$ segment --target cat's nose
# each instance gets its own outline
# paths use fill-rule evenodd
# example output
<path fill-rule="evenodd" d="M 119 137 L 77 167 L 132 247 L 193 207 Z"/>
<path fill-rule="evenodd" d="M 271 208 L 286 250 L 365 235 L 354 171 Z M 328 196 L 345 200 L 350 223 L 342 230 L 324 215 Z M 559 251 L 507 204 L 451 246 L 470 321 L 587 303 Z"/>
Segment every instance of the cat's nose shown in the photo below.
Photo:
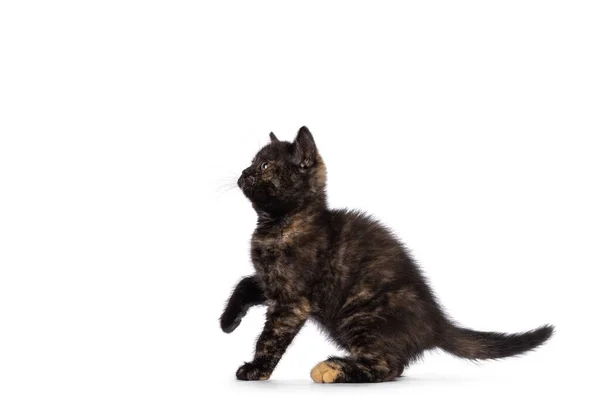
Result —
<path fill-rule="evenodd" d="M 247 168 L 242 171 L 242 175 L 239 177 L 238 181 L 238 185 L 241 189 L 245 184 L 248 185 L 253 185 L 255 181 L 255 178 L 250 175 L 254 172 L 251 168 Z"/>

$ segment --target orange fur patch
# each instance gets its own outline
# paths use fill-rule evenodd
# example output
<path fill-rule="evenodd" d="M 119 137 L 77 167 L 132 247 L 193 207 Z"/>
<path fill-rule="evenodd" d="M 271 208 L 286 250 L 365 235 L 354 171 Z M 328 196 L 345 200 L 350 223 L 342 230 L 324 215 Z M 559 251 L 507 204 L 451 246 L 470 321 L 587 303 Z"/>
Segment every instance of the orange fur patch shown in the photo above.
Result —
<path fill-rule="evenodd" d="M 326 362 L 319 362 L 311 371 L 311 377 L 315 383 L 333 383 L 341 373 L 341 370 L 338 365 Z"/>

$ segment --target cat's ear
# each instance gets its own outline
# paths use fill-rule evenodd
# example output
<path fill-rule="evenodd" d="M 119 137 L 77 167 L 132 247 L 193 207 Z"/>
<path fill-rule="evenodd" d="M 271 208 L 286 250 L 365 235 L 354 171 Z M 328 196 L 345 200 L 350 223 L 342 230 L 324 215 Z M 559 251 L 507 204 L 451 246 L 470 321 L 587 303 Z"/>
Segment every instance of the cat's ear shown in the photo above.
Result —
<path fill-rule="evenodd" d="M 271 142 L 279 142 L 279 140 L 272 131 L 269 135 Z"/>
<path fill-rule="evenodd" d="M 293 145 L 292 162 L 297 165 L 300 165 L 302 168 L 310 166 L 314 164 L 317 154 L 317 150 L 315 142 L 312 135 L 306 126 L 302 126 L 298 132 L 297 136 L 292 145 Z"/>

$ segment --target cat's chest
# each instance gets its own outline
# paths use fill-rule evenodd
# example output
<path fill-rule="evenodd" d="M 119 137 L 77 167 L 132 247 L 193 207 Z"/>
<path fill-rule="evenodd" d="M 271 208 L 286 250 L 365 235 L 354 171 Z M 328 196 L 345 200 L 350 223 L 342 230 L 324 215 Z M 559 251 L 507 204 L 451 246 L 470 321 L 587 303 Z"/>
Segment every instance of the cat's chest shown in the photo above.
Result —
<path fill-rule="evenodd" d="M 290 274 L 294 263 L 294 254 L 296 250 L 292 242 L 288 242 L 283 238 L 281 234 L 273 233 L 268 234 L 255 234 L 252 239 L 251 248 L 251 253 L 252 261 L 256 269 L 260 274 L 269 275 L 276 275 L 285 276 Z"/>
<path fill-rule="evenodd" d="M 253 235 L 251 246 L 251 255 L 253 264 L 258 276 L 263 280 L 269 298 L 292 298 L 304 290 L 306 277 L 303 269 L 310 261 L 305 258 L 307 243 L 290 234 L 286 229 L 268 232 L 258 232 Z"/>

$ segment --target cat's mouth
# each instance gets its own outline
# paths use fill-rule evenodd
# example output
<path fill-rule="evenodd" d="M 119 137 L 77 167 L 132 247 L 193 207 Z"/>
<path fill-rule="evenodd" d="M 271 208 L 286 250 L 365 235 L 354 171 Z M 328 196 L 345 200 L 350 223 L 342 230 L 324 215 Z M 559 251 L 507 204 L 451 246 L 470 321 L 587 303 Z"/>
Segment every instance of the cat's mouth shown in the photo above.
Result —
<path fill-rule="evenodd" d="M 251 199 L 252 197 L 255 181 L 253 178 L 248 177 L 244 178 L 244 176 L 240 176 L 240 177 L 237 182 L 238 186 L 246 196 L 247 197 Z"/>
<path fill-rule="evenodd" d="M 253 203 L 258 202 L 263 202 L 269 199 L 269 195 L 267 191 L 264 187 L 258 185 L 254 178 L 240 178 L 238 181 L 238 185 L 241 190 L 246 197 Z"/>

